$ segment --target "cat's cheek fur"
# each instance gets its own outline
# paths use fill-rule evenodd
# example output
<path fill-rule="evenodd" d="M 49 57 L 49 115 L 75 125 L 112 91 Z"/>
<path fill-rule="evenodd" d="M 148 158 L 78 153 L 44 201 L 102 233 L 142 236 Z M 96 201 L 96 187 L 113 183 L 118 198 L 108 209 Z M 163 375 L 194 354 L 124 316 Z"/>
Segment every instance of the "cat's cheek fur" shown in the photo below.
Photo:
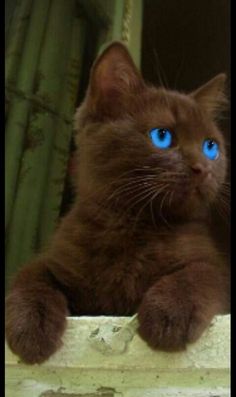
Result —
<path fill-rule="evenodd" d="M 27 286 L 16 288 L 8 295 L 6 302 L 6 339 L 12 351 L 19 356 L 24 363 L 29 364 L 41 363 L 48 359 L 51 355 L 61 347 L 62 343 L 61 339 L 66 327 L 67 306 L 65 297 L 58 291 L 44 284 L 39 282 Z"/>
<path fill-rule="evenodd" d="M 220 312 L 226 312 L 229 299 L 224 294 L 220 297 L 219 288 L 225 287 L 222 277 L 221 282 L 213 268 L 206 264 L 195 264 L 180 271 L 164 277 L 154 284 L 146 293 L 138 310 L 139 328 L 139 334 L 148 344 L 151 348 L 167 351 L 178 351 L 183 350 L 188 346 L 186 344 L 195 342 L 209 325 L 214 315 Z M 227 279 L 225 281 L 227 285 Z"/>

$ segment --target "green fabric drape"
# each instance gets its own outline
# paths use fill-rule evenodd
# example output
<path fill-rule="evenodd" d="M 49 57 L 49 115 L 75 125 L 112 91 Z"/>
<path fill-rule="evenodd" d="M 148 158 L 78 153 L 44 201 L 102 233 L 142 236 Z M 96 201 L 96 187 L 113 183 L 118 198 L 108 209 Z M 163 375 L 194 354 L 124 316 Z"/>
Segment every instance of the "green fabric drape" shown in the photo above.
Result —
<path fill-rule="evenodd" d="M 71 40 L 70 50 L 68 59 L 67 70 L 62 91 L 63 95 L 60 102 L 59 109 L 59 113 L 63 119 L 57 119 L 55 126 L 56 135 L 54 141 L 52 150 L 50 164 L 48 170 L 48 175 L 43 204 L 40 217 L 39 239 L 38 246 L 43 246 L 47 243 L 55 228 L 57 223 L 65 180 L 71 136 L 71 132 L 73 128 L 73 119 L 80 79 L 85 37 L 86 21 L 76 17 L 73 22 Z"/>
<path fill-rule="evenodd" d="M 17 269 L 30 259 L 35 251 L 46 245 L 56 226 L 60 210 L 73 127 L 73 118 L 81 75 L 81 69 L 89 35 L 89 23 L 97 30 L 96 47 L 98 51 L 102 44 L 113 39 L 128 39 L 132 30 L 129 25 L 133 14 L 133 0 L 42 0 L 15 0 L 15 7 L 12 13 L 12 2 L 6 38 L 6 127 L 5 152 L 6 156 L 5 173 L 5 195 L 6 209 L 5 213 L 6 245 L 6 285 Z M 141 14 L 135 23 L 141 24 Z M 140 4 L 143 0 L 134 0 Z"/>
<path fill-rule="evenodd" d="M 32 3 L 32 0 L 26 0 L 22 1 L 18 0 L 16 3 L 10 23 L 7 28 L 5 35 L 6 50 L 5 59 L 5 66 L 6 70 L 5 75 L 5 83 L 14 83 L 16 80 L 17 71 L 19 66 L 19 62 L 21 57 L 21 53 L 23 46 L 30 15 Z"/>
<path fill-rule="evenodd" d="M 44 0 L 43 2 L 33 1 L 17 77 L 15 88 L 7 86 L 7 90 L 14 94 L 10 104 L 6 129 L 6 203 L 7 207 L 6 216 L 7 237 L 6 246 L 6 266 L 8 279 L 18 266 L 29 260 L 37 245 L 41 229 L 45 234 L 44 242 L 54 227 L 58 216 L 72 131 L 72 118 L 78 86 L 79 73 L 71 73 L 71 63 L 76 59 L 76 67 L 80 68 L 84 24 L 76 15 L 76 0 Z M 75 34 L 77 34 L 77 53 L 75 57 Z M 60 191 L 54 179 L 60 180 Z M 63 151 L 63 161 L 61 161 L 61 151 Z M 46 219 L 46 226 L 41 220 Z"/>
<path fill-rule="evenodd" d="M 6 53 L 5 64 L 6 69 L 5 78 L 6 89 L 7 111 L 7 118 L 5 144 L 5 178 L 6 182 L 5 191 L 5 201 L 6 205 L 5 214 L 5 227 L 7 227 L 14 198 L 23 142 L 25 126 L 27 121 L 28 105 L 22 98 L 21 92 L 31 93 L 37 59 L 37 46 L 34 42 L 34 48 L 26 48 L 30 46 L 28 33 L 32 33 L 32 26 L 34 22 L 33 14 L 30 19 L 31 23 L 28 21 L 31 10 L 32 0 L 26 0 L 17 4 L 11 25 L 10 30 Z M 40 34 L 42 34 L 42 29 L 38 30 L 36 39 L 40 40 Z M 25 68 L 29 63 L 31 68 Z M 40 11 L 39 14 L 39 21 L 42 22 L 40 19 Z M 13 94 L 17 91 L 18 95 Z"/>

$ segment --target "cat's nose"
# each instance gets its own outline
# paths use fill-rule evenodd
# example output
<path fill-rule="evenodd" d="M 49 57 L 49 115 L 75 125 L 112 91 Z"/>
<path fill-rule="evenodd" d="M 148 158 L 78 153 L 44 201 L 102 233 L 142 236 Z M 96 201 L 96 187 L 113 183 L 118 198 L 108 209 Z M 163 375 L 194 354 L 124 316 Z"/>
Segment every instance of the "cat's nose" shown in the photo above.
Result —
<path fill-rule="evenodd" d="M 200 163 L 195 163 L 190 166 L 192 173 L 195 177 L 201 179 L 205 179 L 209 173 L 210 171 L 207 167 Z"/>
<path fill-rule="evenodd" d="M 204 167 L 201 165 L 203 164 L 197 163 L 190 166 L 190 167 L 192 171 L 195 175 L 199 175 L 199 176 L 203 174 L 204 174 Z"/>

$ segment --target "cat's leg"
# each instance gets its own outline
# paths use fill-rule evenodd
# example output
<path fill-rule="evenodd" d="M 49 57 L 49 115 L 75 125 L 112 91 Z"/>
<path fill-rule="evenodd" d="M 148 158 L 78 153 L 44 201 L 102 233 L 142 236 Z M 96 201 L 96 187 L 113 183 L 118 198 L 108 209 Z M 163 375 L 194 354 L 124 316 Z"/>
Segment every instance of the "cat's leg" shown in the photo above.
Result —
<path fill-rule="evenodd" d="M 149 289 L 142 300 L 138 313 L 139 323 L 140 321 L 139 332 L 142 338 L 152 347 L 168 351 L 172 351 L 185 349 L 186 345 L 197 340 L 210 323 L 214 315 L 221 314 L 229 312 L 229 303 L 230 299 L 229 284 L 229 271 L 226 269 L 222 271 L 206 263 L 192 263 L 192 264 L 170 275 L 164 276 Z"/>
<path fill-rule="evenodd" d="M 47 265 L 47 258 L 36 261 L 29 266 L 24 267 L 17 276 L 6 299 L 6 338 L 9 345 L 13 352 L 19 356 L 24 362 L 30 364 L 43 362 L 61 346 L 61 338 L 64 332 L 66 325 L 66 316 L 68 315 L 67 300 L 65 296 L 55 285 L 52 277 Z"/>

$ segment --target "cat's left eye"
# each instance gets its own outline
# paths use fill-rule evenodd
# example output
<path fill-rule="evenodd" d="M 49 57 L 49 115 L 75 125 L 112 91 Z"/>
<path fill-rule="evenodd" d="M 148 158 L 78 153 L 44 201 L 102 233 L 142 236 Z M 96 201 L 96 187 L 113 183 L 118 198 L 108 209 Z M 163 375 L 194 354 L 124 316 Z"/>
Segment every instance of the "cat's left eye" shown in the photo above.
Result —
<path fill-rule="evenodd" d="M 211 139 L 207 139 L 203 141 L 202 149 L 204 156 L 211 160 L 216 160 L 219 156 L 219 146 L 217 142 Z"/>
<path fill-rule="evenodd" d="M 166 149 L 170 147 L 172 143 L 172 134 L 170 130 L 166 128 L 153 128 L 149 133 L 153 145 L 161 149 Z"/>

